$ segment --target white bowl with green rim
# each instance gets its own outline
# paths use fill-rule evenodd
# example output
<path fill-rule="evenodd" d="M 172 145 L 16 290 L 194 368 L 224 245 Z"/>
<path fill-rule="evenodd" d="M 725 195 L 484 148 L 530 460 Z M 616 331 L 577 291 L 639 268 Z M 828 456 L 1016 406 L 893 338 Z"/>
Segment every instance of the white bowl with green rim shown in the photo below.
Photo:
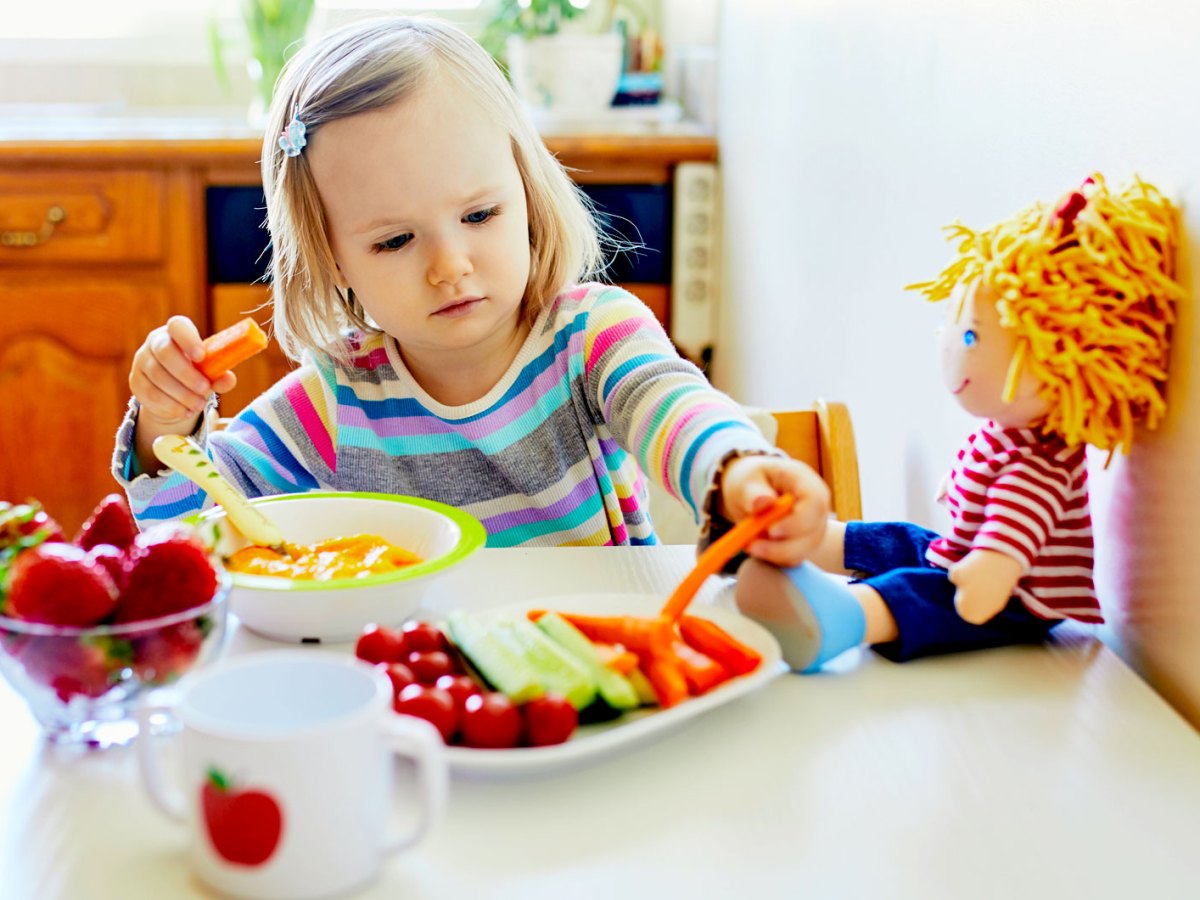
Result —
<path fill-rule="evenodd" d="M 408 496 L 360 492 L 312 492 L 261 497 L 250 500 L 277 524 L 287 544 L 311 544 L 332 538 L 364 534 L 376 535 L 418 556 L 422 562 L 391 572 L 360 577 L 313 581 L 231 572 L 230 609 L 246 627 L 266 637 L 287 642 L 342 642 L 355 640 L 370 622 L 396 628 L 417 610 L 427 590 L 436 579 L 462 563 L 485 544 L 486 533 L 481 523 L 469 514 L 445 504 Z M 217 508 L 204 513 L 199 521 L 213 525 L 221 555 L 227 556 L 248 543 L 224 523 L 225 511 Z"/>

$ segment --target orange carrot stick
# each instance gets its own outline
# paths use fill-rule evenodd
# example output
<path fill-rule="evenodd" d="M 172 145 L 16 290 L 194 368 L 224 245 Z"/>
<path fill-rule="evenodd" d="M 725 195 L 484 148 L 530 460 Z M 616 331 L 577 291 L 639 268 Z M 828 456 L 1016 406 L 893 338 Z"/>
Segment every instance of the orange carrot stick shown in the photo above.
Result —
<path fill-rule="evenodd" d="M 762 532 L 785 517 L 794 506 L 795 498 L 789 494 L 783 494 L 768 509 L 744 519 L 736 524 L 725 534 L 709 546 L 700 556 L 695 566 L 676 587 L 660 614 L 674 622 L 680 617 L 705 580 L 722 569 L 726 563 L 747 546 Z"/>
<path fill-rule="evenodd" d="M 601 663 L 621 675 L 626 675 L 638 666 L 638 659 L 635 653 L 627 649 L 621 644 L 593 643 Z"/>
<path fill-rule="evenodd" d="M 205 355 L 196 366 L 210 381 L 215 379 L 265 348 L 267 344 L 266 335 L 254 320 L 248 317 L 233 325 L 210 336 L 203 341 Z"/>
<path fill-rule="evenodd" d="M 717 661 L 680 640 L 676 640 L 672 648 L 675 660 L 687 684 L 689 692 L 697 696 L 705 693 L 730 678 L 729 672 Z"/>
<path fill-rule="evenodd" d="M 675 705 L 687 699 L 689 695 L 687 683 L 678 665 L 668 657 L 648 654 L 642 657 L 641 669 L 650 683 L 658 699 L 660 706 L 665 709 Z"/>
<path fill-rule="evenodd" d="M 684 615 L 679 622 L 680 633 L 687 644 L 721 664 L 731 675 L 739 676 L 755 670 L 762 662 L 761 654 L 732 637 L 713 621 L 699 617 Z"/>
<path fill-rule="evenodd" d="M 577 628 L 593 642 L 614 644 L 619 643 L 638 654 L 645 652 L 653 654 L 668 651 L 674 638 L 674 630 L 670 622 L 660 617 L 654 619 L 631 616 L 597 616 L 558 612 L 561 616 Z"/>
<path fill-rule="evenodd" d="M 584 629 L 578 629 L 592 642 L 601 663 L 621 675 L 626 675 L 638 666 L 638 657 L 633 651 L 628 649 L 620 642 L 610 643 L 593 639 Z M 527 610 L 526 615 L 529 620 L 535 623 L 547 614 L 547 610 L 536 608 Z M 559 613 L 561 617 L 570 622 L 572 618 L 579 619 L 585 617 Z"/>

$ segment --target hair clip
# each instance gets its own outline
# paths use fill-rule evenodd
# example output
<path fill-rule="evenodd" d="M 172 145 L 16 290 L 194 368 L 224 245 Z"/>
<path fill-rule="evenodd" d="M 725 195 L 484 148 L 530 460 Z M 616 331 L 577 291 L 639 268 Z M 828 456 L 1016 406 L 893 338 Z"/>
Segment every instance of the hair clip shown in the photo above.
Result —
<path fill-rule="evenodd" d="M 299 155 L 307 143 L 306 134 L 306 126 L 298 116 L 298 103 L 294 108 L 293 117 L 281 134 L 278 140 L 278 144 L 287 157 L 295 157 Z"/>
<path fill-rule="evenodd" d="M 1061 222 L 1061 235 L 1065 237 L 1071 234 L 1074 230 L 1075 219 L 1087 204 L 1089 198 L 1082 192 L 1096 183 L 1090 175 L 1082 184 L 1080 190 L 1072 192 L 1064 199 L 1054 211 L 1053 218 Z"/>

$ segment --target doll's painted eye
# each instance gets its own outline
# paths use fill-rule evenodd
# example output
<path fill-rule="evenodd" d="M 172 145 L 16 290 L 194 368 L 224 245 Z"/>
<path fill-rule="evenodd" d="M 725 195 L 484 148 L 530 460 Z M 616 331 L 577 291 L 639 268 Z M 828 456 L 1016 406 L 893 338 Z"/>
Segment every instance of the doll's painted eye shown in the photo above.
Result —
<path fill-rule="evenodd" d="M 966 346 L 972 346 L 978 342 L 978 334 L 972 329 L 967 329 L 963 334 L 963 341 Z"/>

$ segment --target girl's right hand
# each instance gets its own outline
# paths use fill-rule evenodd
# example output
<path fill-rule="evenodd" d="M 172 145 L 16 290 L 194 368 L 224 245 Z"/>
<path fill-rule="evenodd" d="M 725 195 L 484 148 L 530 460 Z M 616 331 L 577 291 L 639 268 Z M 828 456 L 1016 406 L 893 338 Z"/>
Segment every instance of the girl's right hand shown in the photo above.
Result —
<path fill-rule="evenodd" d="M 140 406 L 138 430 L 154 431 L 156 436 L 163 434 L 188 434 L 194 429 L 211 390 L 222 393 L 235 387 L 236 378 L 232 372 L 226 372 L 212 382 L 194 365 L 205 356 L 202 340 L 194 323 L 185 316 L 172 316 L 166 324 L 151 331 L 134 356 L 128 383 Z"/>

